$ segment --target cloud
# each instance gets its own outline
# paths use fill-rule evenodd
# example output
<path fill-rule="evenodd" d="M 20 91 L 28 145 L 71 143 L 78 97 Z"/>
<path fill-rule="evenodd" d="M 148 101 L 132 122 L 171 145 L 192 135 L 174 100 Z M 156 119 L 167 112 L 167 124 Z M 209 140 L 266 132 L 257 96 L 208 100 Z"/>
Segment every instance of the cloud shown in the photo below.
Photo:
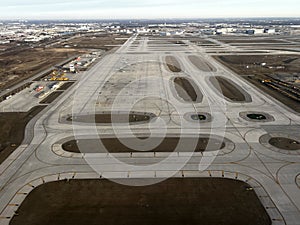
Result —
<path fill-rule="evenodd" d="M 121 1 L 111 0 L 63 0 L 65 1 L 57 0 L 46 1 L 42 0 L 10 0 L 0 4 L 0 18 L 5 19 L 15 18 L 26 19 L 61 19 L 82 18 L 91 19 L 116 18 L 175 18 L 229 17 L 284 16 L 300 16 L 299 12 L 296 9 L 300 8 L 300 4 L 298 0 L 287 0 L 284 2 L 277 0 L 187 0 L 154 0 L 150 1 L 132 0 L 125 0 Z"/>

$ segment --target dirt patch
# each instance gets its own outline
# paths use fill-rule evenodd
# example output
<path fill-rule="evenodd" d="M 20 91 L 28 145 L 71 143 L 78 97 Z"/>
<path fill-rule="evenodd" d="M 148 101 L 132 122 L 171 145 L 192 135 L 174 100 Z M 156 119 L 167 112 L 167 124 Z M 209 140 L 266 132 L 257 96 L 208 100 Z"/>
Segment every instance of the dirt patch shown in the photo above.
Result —
<path fill-rule="evenodd" d="M 93 115 L 83 115 L 69 116 L 66 121 L 71 121 L 83 123 L 89 123 L 106 124 L 110 124 L 114 123 L 119 124 L 125 123 L 124 124 L 130 123 L 128 124 L 144 123 L 151 122 L 149 121 L 157 116 L 151 113 L 137 113 L 133 112 L 129 113 L 122 112 L 118 113 L 114 113 L 104 112 L 105 113 L 101 113 Z"/>
<path fill-rule="evenodd" d="M 200 70 L 206 72 L 212 72 L 217 70 L 212 66 L 210 65 L 202 59 L 200 57 L 196 56 L 188 56 L 188 58 L 193 65 Z"/>
<path fill-rule="evenodd" d="M 182 45 L 186 45 L 183 41 L 179 40 L 174 40 L 169 42 L 173 43 L 171 44 Z"/>
<path fill-rule="evenodd" d="M 61 43 L 59 47 L 68 46 L 71 48 L 80 49 L 101 49 L 107 51 L 111 50 L 115 46 L 121 45 L 125 43 L 126 41 L 130 36 L 122 35 L 115 35 L 101 34 L 97 34 L 99 35 L 94 35 L 77 37 L 67 41 Z"/>
<path fill-rule="evenodd" d="M 268 118 L 264 115 L 262 114 L 258 114 L 252 113 L 251 114 L 247 114 L 247 117 L 252 120 L 265 120 Z"/>
<path fill-rule="evenodd" d="M 227 38 L 219 38 L 218 40 L 224 43 L 246 43 L 250 44 L 261 43 L 273 44 L 280 43 L 278 44 L 288 43 L 286 42 L 278 39 L 260 38 L 254 38 L 253 37 L 245 39 L 241 38 L 233 38 L 235 39 Z"/>
<path fill-rule="evenodd" d="M 190 37 L 189 40 L 193 43 L 197 44 L 198 45 L 215 45 L 215 43 L 208 40 L 203 39 L 199 38 L 194 38 Z"/>
<path fill-rule="evenodd" d="M 173 72 L 177 73 L 182 71 L 180 64 L 177 59 L 173 56 L 166 56 L 165 60 L 167 65 L 167 66 L 171 72 Z"/>
<path fill-rule="evenodd" d="M 298 141 L 287 138 L 281 137 L 274 137 L 269 140 L 269 144 L 270 144 L 275 147 L 280 149 L 287 150 L 300 150 L 300 143 Z"/>
<path fill-rule="evenodd" d="M 92 49 L 100 49 L 108 51 L 119 45 L 123 44 L 127 40 L 121 38 L 128 38 L 128 36 L 112 35 L 102 34 L 104 35 L 97 35 L 76 37 L 73 39 L 60 41 L 60 42 L 52 47 L 33 47 L 35 48 L 21 46 L 13 48 L 12 50 L 6 51 L 0 54 L 0 89 L 6 89 L 43 71 L 64 61 L 73 57 L 78 57 L 78 55 L 86 54 Z"/>
<path fill-rule="evenodd" d="M 175 88 L 177 93 L 180 98 L 187 102 L 192 102 L 201 103 L 203 98 L 202 92 L 200 90 L 193 80 L 187 78 L 181 77 L 176 77 L 174 80 Z"/>
<path fill-rule="evenodd" d="M 203 114 L 193 114 L 192 116 L 191 114 L 191 119 L 194 120 L 198 120 L 203 121 L 207 120 L 207 116 Z"/>
<path fill-rule="evenodd" d="M 239 115 L 242 118 L 247 121 L 252 122 L 264 123 L 271 122 L 275 121 L 275 118 L 271 115 L 269 113 L 254 111 L 246 111 L 244 112 L 240 112 Z"/>
<path fill-rule="evenodd" d="M 4 95 L 0 96 L 0 102 L 2 102 L 2 101 L 6 100 L 7 97 L 12 96 L 20 92 L 25 89 L 30 87 L 32 83 L 31 81 L 30 83 L 26 83 L 26 84 L 20 86 L 20 87 L 13 90 Z"/>
<path fill-rule="evenodd" d="M 216 56 L 215 58 L 229 65 L 239 74 L 247 75 L 269 73 L 279 72 L 284 73 L 284 72 L 289 73 L 295 73 L 299 72 L 300 67 L 299 63 L 300 61 L 300 57 L 297 55 L 225 55 L 221 56 Z"/>
<path fill-rule="evenodd" d="M 79 147 L 83 149 L 85 153 L 107 153 L 107 151 L 111 153 L 119 153 L 142 152 L 194 152 L 213 151 L 223 149 L 225 146 L 225 142 L 212 138 L 211 139 L 203 137 L 197 138 L 181 138 L 186 142 L 184 148 L 178 147 L 180 148 L 176 149 L 181 139 L 177 137 L 155 138 L 139 137 L 140 140 L 148 140 L 144 142 L 137 141 L 133 138 L 119 139 L 115 138 L 102 138 L 101 141 L 106 149 L 104 149 L 99 143 L 100 140 L 96 139 L 86 139 L 72 140 L 67 142 L 62 145 L 62 148 L 66 151 L 71 152 L 80 153 Z M 123 143 L 129 143 L 132 148 L 128 147 Z M 157 143 L 158 145 L 154 144 Z"/>
<path fill-rule="evenodd" d="M 59 88 L 56 90 L 63 91 L 64 91 L 70 88 L 75 82 L 67 82 L 65 83 Z"/>
<path fill-rule="evenodd" d="M 192 123 L 207 123 L 212 121 L 212 117 L 210 113 L 204 112 L 199 112 L 197 113 L 193 112 L 189 112 L 191 113 L 187 113 L 184 115 L 184 119 Z"/>
<path fill-rule="evenodd" d="M 75 225 L 94 225 L 102 224 L 117 225 L 121 224 L 140 225 L 181 225 L 185 224 L 194 225 L 198 224 L 209 225 L 271 225 L 271 221 L 269 217 L 254 191 L 252 191 L 249 185 L 240 181 L 221 178 L 174 178 L 153 185 L 141 187 L 137 186 L 126 186 L 107 180 L 80 180 L 58 181 L 45 184 L 34 189 L 25 200 L 17 211 L 18 216 L 14 216 L 11 221 L 10 225 Z"/>
<path fill-rule="evenodd" d="M 222 77 L 218 76 L 214 77 L 211 77 L 209 80 L 218 91 L 218 92 L 231 101 L 236 102 L 251 102 L 251 98 L 249 95 L 247 100 L 245 94 L 241 92 L 240 88 L 238 88 L 238 85 L 234 83 L 234 82 Z"/>
<path fill-rule="evenodd" d="M 25 128 L 29 121 L 45 108 L 45 106 L 39 106 L 32 108 L 30 111 L 26 112 L 19 112 L 21 113 L 14 112 L 0 113 L 0 128 L 1 126 L 0 133 L 0 163 L 1 163 L 16 149 L 20 146 L 24 138 L 25 130 Z"/>
<path fill-rule="evenodd" d="M 226 39 L 222 40 L 219 40 L 225 43 L 249 43 L 247 44 L 263 43 L 272 44 L 277 43 L 281 44 L 285 43 L 289 44 L 288 43 L 280 40 L 272 39 Z"/>
<path fill-rule="evenodd" d="M 57 91 L 52 93 L 51 94 L 41 101 L 40 100 L 40 104 L 49 104 L 51 103 L 60 96 L 63 92 L 61 91 Z"/>
<path fill-rule="evenodd" d="M 148 44 L 151 48 L 152 47 L 164 45 L 170 47 L 168 46 L 172 46 L 172 42 L 168 40 L 156 40 L 154 41 L 149 41 Z"/>
<path fill-rule="evenodd" d="M 18 49 L 0 54 L 0 88 L 3 89 L 10 87 L 24 80 L 57 64 L 71 57 L 76 56 L 80 54 L 86 53 L 86 51 L 81 51 L 73 49 L 67 49 L 45 48 L 38 48 Z"/>
<path fill-rule="evenodd" d="M 299 79 L 300 59 L 298 55 L 254 55 L 234 55 L 229 56 L 219 56 L 215 58 L 239 75 L 243 75 L 242 77 L 266 93 L 270 95 L 296 112 L 300 112 L 300 89 L 296 79 Z"/>

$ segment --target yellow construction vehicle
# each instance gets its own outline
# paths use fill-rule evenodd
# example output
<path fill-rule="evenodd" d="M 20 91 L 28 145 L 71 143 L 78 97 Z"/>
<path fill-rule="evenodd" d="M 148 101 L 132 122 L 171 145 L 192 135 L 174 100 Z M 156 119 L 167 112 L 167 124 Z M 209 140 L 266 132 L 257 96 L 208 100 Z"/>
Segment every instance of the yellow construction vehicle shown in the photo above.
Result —
<path fill-rule="evenodd" d="M 262 83 L 269 83 L 273 82 L 269 79 L 264 79 L 266 80 L 262 80 Z"/>
<path fill-rule="evenodd" d="M 70 78 L 66 78 L 65 75 L 67 75 L 63 72 L 65 71 L 59 70 L 56 69 L 55 71 L 54 69 L 51 75 L 51 78 L 48 80 L 53 81 L 68 81 L 69 79 Z"/>
<path fill-rule="evenodd" d="M 68 78 L 64 77 L 60 77 L 55 80 L 60 81 L 68 81 L 70 79 Z"/>

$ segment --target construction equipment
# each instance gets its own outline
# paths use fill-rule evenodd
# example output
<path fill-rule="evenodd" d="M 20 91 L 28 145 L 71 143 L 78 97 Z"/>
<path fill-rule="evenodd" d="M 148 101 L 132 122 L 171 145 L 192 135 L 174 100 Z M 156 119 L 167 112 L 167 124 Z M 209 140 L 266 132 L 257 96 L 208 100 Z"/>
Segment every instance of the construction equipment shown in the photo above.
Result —
<path fill-rule="evenodd" d="M 43 90 L 44 88 L 44 86 L 41 85 L 37 86 L 38 87 L 34 90 L 37 92 L 39 92 Z"/>
<path fill-rule="evenodd" d="M 268 83 L 273 82 L 269 79 L 264 79 L 266 80 L 262 80 L 262 83 Z"/>
<path fill-rule="evenodd" d="M 54 70 L 53 71 L 51 75 L 51 78 L 48 80 L 53 81 L 68 81 L 69 79 L 70 78 L 66 78 L 65 75 L 66 75 L 64 71 L 63 72 L 62 68 L 58 67 Z"/>

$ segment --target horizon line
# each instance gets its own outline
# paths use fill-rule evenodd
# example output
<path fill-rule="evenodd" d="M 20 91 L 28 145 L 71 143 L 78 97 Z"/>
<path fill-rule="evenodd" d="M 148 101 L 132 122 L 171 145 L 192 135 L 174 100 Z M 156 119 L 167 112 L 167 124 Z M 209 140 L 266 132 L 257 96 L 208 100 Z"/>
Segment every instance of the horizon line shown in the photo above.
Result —
<path fill-rule="evenodd" d="M 273 16 L 263 17 L 265 16 L 259 17 L 236 17 L 232 16 L 234 17 L 205 17 L 185 18 L 179 18 L 181 17 L 175 18 L 177 17 L 171 18 L 116 18 L 112 19 L 108 18 L 84 18 L 80 19 L 76 18 L 64 18 L 60 19 L 50 18 L 42 18 L 32 19 L 34 18 L 28 19 L 24 18 L 6 19 L 1 19 L 0 17 L 0 21 L 67 21 L 71 20 L 78 21 L 87 21 L 91 20 L 96 21 L 100 21 L 104 20 L 109 21 L 120 20 L 131 20 L 135 21 L 139 20 L 143 20 L 147 21 L 152 20 L 195 20 L 222 19 L 299 19 L 300 21 L 300 16 L 291 16 L 287 17 L 277 16 Z"/>

